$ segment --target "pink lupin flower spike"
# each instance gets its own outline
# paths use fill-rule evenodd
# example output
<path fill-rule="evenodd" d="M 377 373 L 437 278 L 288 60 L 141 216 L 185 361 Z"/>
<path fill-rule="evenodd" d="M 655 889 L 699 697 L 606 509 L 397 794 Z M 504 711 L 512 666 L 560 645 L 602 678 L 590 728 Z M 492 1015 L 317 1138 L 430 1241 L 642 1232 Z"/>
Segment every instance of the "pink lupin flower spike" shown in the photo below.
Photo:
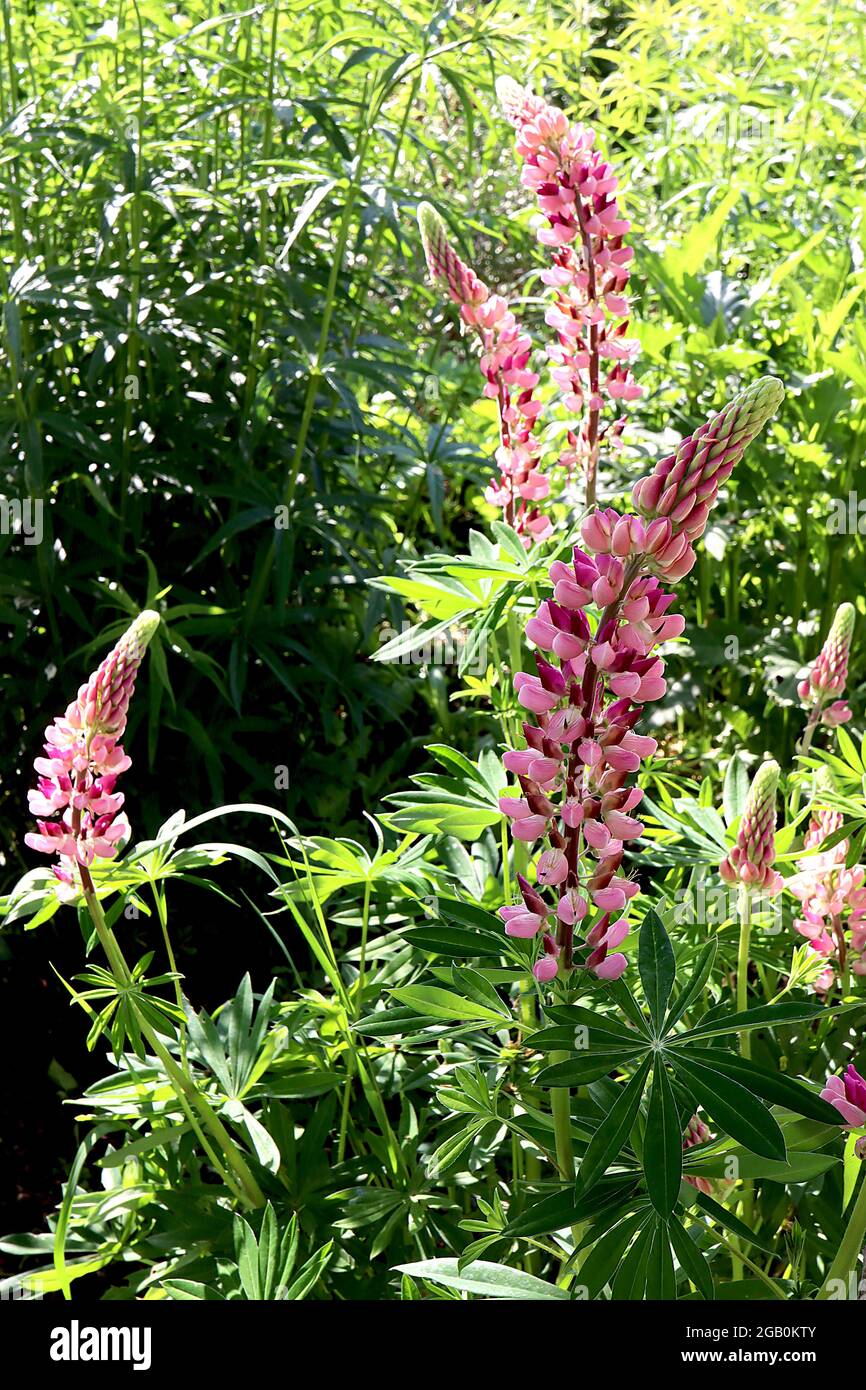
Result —
<path fill-rule="evenodd" d="M 794 919 L 794 928 L 809 941 L 809 948 L 828 963 L 811 986 L 816 993 L 825 994 L 836 981 L 836 964 L 843 973 L 851 960 L 853 972 L 860 977 L 866 974 L 866 869 L 860 865 L 848 869 L 846 863 L 850 843 L 845 838 L 824 849 L 825 842 L 842 827 L 843 813 L 826 807 L 813 806 L 803 848 L 809 852 L 796 862 L 798 871 L 785 885 L 801 903 L 802 916 Z M 826 770 L 822 769 L 816 790 L 817 795 L 832 785 Z"/>
<path fill-rule="evenodd" d="M 34 850 L 59 857 L 52 873 L 69 889 L 77 887 L 76 869 L 87 871 L 95 858 L 110 859 L 116 855 L 120 841 L 129 836 L 129 822 L 121 810 L 125 798 L 114 790 L 118 776 L 132 765 L 120 742 L 125 729 L 128 709 L 138 670 L 149 642 L 160 624 L 159 614 L 146 609 L 134 621 L 65 711 L 46 731 L 45 756 L 34 759 L 39 779 L 37 787 L 28 793 L 30 812 L 38 818 L 38 832 L 25 834 L 25 843 Z"/>
<path fill-rule="evenodd" d="M 621 416 L 604 428 L 599 421 L 606 401 L 616 405 L 639 398 L 644 392 L 630 371 L 639 350 L 638 340 L 627 337 L 630 302 L 626 294 L 633 252 L 622 240 L 630 225 L 619 210 L 614 170 L 595 147 L 595 132 L 579 124 L 571 124 L 563 112 L 505 76 L 496 82 L 497 94 L 502 110 L 517 132 L 516 150 L 523 161 L 521 182 L 536 193 L 542 218 L 536 237 L 550 251 L 553 265 L 541 277 L 553 291 L 553 300 L 544 317 L 557 336 L 547 352 L 553 365 L 551 374 L 571 412 L 584 418 L 579 434 L 569 433 L 569 448 L 559 460 L 571 468 L 578 461 L 586 473 L 588 504 L 593 505 L 600 443 L 608 433 L 611 443 L 617 442 L 625 421 Z"/>
<path fill-rule="evenodd" d="M 758 889 L 766 894 L 773 895 L 781 890 L 784 879 L 774 870 L 775 850 L 776 796 L 780 771 L 779 765 L 773 760 L 768 760 L 761 765 L 752 781 L 741 818 L 736 845 L 720 864 L 720 873 L 724 881 L 733 884 L 742 884 L 751 889 Z"/>
<path fill-rule="evenodd" d="M 541 446 L 533 431 L 541 406 L 533 395 L 539 375 L 530 369 L 531 339 L 521 328 L 505 299 L 492 293 L 450 245 L 442 218 L 425 202 L 418 208 L 418 220 L 431 278 L 445 283 L 453 300 L 459 305 L 462 322 L 478 334 L 481 352 L 481 367 L 486 379 L 484 395 L 498 401 L 500 441 L 496 456 L 501 478 L 492 480 L 484 496 L 487 501 L 502 508 L 504 520 L 520 534 L 526 547 L 545 538 L 553 531 L 550 521 L 534 504 L 549 495 L 550 483 L 538 466 Z"/>
<path fill-rule="evenodd" d="M 844 602 L 838 608 L 827 639 L 805 678 L 798 686 L 798 693 L 803 704 L 810 712 L 809 725 L 813 725 L 819 721 L 832 728 L 848 721 L 852 716 L 850 706 L 838 698 L 844 691 L 848 676 L 848 663 L 855 618 L 854 606 Z"/>
<path fill-rule="evenodd" d="M 684 632 L 684 618 L 669 611 L 674 596 L 661 587 L 660 576 L 674 582 L 691 567 L 682 561 L 689 542 L 666 515 L 648 521 L 608 509 L 593 511 L 582 524 L 583 549 L 575 547 L 570 565 L 559 559 L 549 569 L 552 591 L 526 625 L 526 636 L 535 647 L 536 673 L 516 672 L 512 678 L 519 703 L 533 718 L 522 725 L 526 747 L 507 750 L 502 763 L 517 778 L 520 795 L 499 801 L 516 841 L 548 840 L 536 863 L 536 887 L 518 875 L 522 903 L 500 909 L 509 934 L 545 940 L 540 979 L 570 972 L 575 963 L 575 928 L 586 920 L 580 965 L 604 980 L 615 980 L 627 967 L 626 955 L 617 950 L 629 932 L 628 905 L 638 890 L 637 882 L 620 872 L 627 844 L 642 835 L 643 826 L 633 815 L 643 792 L 628 781 L 657 747 L 656 740 L 635 730 L 645 704 L 665 695 L 664 662 L 656 649 Z M 742 835 L 751 853 L 761 848 L 759 877 L 773 882 L 764 865 L 766 825 L 752 814 Z M 598 620 L 591 625 L 586 610 L 597 609 Z M 558 949 L 555 955 L 547 944 L 547 936 Z"/>

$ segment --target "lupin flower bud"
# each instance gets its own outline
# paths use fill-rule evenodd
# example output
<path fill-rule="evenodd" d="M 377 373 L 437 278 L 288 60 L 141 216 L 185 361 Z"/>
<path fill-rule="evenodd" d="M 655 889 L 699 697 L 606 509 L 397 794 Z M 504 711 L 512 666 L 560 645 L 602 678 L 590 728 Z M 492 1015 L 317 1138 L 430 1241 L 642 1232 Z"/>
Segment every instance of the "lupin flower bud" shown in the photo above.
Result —
<path fill-rule="evenodd" d="M 760 889 L 771 896 L 781 890 L 783 879 L 773 868 L 775 856 L 776 795 L 780 770 L 778 763 L 769 760 L 762 764 L 752 781 L 741 820 L 736 845 L 720 864 L 720 873 L 725 882 L 742 884 L 749 888 Z"/>
<path fill-rule="evenodd" d="M 720 412 L 683 441 L 675 452 L 660 461 L 649 475 L 639 480 L 633 490 L 633 503 L 642 516 L 651 521 L 662 517 L 670 519 L 673 537 L 683 536 L 688 545 L 701 536 L 720 487 L 727 479 L 746 448 L 778 408 L 784 395 L 782 383 L 766 375 L 741 392 Z"/>
<path fill-rule="evenodd" d="M 683 1152 L 687 1152 L 691 1148 L 706 1143 L 713 1137 L 706 1124 L 697 1115 L 693 1114 L 683 1135 L 682 1146 Z M 685 1181 L 706 1195 L 712 1195 L 714 1189 L 711 1180 L 704 1177 L 685 1176 Z"/>
<path fill-rule="evenodd" d="M 828 636 L 808 675 L 798 686 L 798 693 L 804 706 L 812 710 L 812 723 L 819 719 L 830 727 L 835 727 L 851 718 L 851 709 L 844 701 L 832 698 L 843 693 L 847 682 L 849 656 L 856 611 L 851 603 L 843 603 L 838 608 Z"/>
<path fill-rule="evenodd" d="M 545 538 L 553 530 L 550 521 L 534 504 L 549 495 L 550 483 L 538 466 L 541 445 L 532 430 L 542 405 L 533 396 L 539 375 L 530 369 L 531 342 L 502 297 L 493 293 L 461 259 L 449 242 L 444 222 L 432 206 L 423 202 L 418 209 L 418 220 L 428 266 L 433 280 L 444 282 L 459 308 L 463 323 L 478 334 L 481 353 L 480 364 L 486 379 L 484 394 L 498 403 L 500 443 L 495 456 L 500 470 L 500 479 L 492 479 L 485 495 L 487 501 L 502 508 L 504 519 L 519 533 L 526 547 Z"/>
<path fill-rule="evenodd" d="M 827 1101 L 841 1114 L 847 1127 L 856 1128 L 866 1126 L 866 1081 L 850 1063 L 843 1075 L 830 1077 L 820 1096 Z"/>
<path fill-rule="evenodd" d="M 146 609 L 134 621 L 65 711 L 46 731 L 45 755 L 33 763 L 39 775 L 38 786 L 28 794 L 31 813 L 38 817 L 38 833 L 27 833 L 24 843 L 40 852 L 59 856 L 60 863 L 52 868 L 56 878 L 69 887 L 75 887 L 75 866 L 89 866 L 95 858 L 114 858 L 119 841 L 129 836 L 127 817 L 120 813 L 124 798 L 113 790 L 118 776 L 131 765 L 120 743 L 135 682 L 147 646 L 160 624 L 159 614 Z"/>

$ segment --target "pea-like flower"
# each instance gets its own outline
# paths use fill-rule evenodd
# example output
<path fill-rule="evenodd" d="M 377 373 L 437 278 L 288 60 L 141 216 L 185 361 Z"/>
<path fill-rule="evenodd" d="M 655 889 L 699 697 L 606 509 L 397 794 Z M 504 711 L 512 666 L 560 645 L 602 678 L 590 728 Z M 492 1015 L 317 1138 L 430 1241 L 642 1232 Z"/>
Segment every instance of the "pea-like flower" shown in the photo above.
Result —
<path fill-rule="evenodd" d="M 866 1126 L 866 1082 L 853 1065 L 849 1064 L 843 1075 L 830 1077 L 821 1093 L 821 1097 L 827 1101 L 840 1113 L 847 1127 L 856 1128 Z"/>

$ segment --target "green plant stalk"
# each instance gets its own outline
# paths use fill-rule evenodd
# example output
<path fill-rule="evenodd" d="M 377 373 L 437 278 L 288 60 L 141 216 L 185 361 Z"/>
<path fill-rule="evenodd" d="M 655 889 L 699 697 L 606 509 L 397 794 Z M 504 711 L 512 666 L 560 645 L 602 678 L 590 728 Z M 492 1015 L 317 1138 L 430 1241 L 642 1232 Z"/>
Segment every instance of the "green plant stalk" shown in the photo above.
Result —
<path fill-rule="evenodd" d="M 181 1101 L 190 1103 L 212 1135 L 238 1182 L 230 1184 L 231 1189 L 251 1208 L 263 1206 L 266 1199 L 229 1133 L 189 1075 L 176 1063 L 153 1027 L 131 1000 L 141 1032 L 149 1041 L 162 1065 L 171 1084 Z M 107 923 L 88 871 L 82 868 L 82 882 L 89 913 L 119 991 L 126 992 L 131 978 L 130 972 L 114 935 Z"/>
<path fill-rule="evenodd" d="M 161 929 L 170 971 L 177 977 L 174 982 L 175 999 L 180 1014 L 183 1015 L 183 998 L 176 960 L 169 933 L 167 906 L 163 890 L 156 882 L 151 881 L 151 888 Z M 187 1031 L 185 1021 L 179 1024 L 179 1036 L 181 1051 L 181 1064 L 185 1069 L 187 1057 Z"/>
<path fill-rule="evenodd" d="M 555 1146 L 556 1158 L 561 1177 L 565 1183 L 573 1185 L 575 1177 L 574 1155 L 571 1131 L 571 1091 L 569 1087 L 553 1087 L 551 1091 L 551 1109 L 554 1126 Z M 583 1236 L 583 1229 L 579 1224 L 571 1227 L 574 1250 L 567 1258 L 571 1263 L 571 1272 L 576 1271 L 579 1267 L 576 1253 Z M 550 1055 L 550 1064 L 568 1061 L 570 1054 L 566 1051 L 553 1051 Z"/>
<path fill-rule="evenodd" d="M 799 756 L 804 756 L 810 748 L 822 709 L 820 702 L 814 706 L 810 713 L 800 741 L 796 751 Z M 793 789 L 790 806 L 790 813 L 792 817 L 796 816 L 799 810 L 802 788 L 799 782 Z"/>
<path fill-rule="evenodd" d="M 713 1238 L 717 1241 L 731 1253 L 734 1265 L 746 1265 L 772 1292 L 774 1297 L 782 1301 L 788 1301 L 786 1294 L 770 1276 L 754 1261 L 742 1251 L 736 1248 L 732 1241 L 728 1240 L 719 1229 L 713 1228 Z"/>
<path fill-rule="evenodd" d="M 738 898 L 738 913 L 740 921 L 740 927 L 737 971 L 736 1004 L 737 1013 L 745 1011 L 748 1006 L 748 977 L 752 920 L 750 891 L 747 885 L 741 883 Z M 753 1201 L 753 1184 L 751 1179 L 743 1179 L 741 1205 L 741 1217 L 747 1225 L 751 1224 Z M 751 1030 L 745 1029 L 739 1033 L 739 1052 L 744 1059 L 751 1059 Z M 738 1257 L 743 1263 L 747 1263 L 745 1256 L 740 1251 Z"/>
<path fill-rule="evenodd" d="M 866 1176 L 860 1183 L 860 1191 L 854 1204 L 842 1239 L 825 1281 L 818 1295 L 819 1300 L 826 1300 L 831 1297 L 833 1284 L 841 1281 L 846 1290 L 850 1275 L 856 1268 L 857 1261 L 866 1240 Z"/>
<path fill-rule="evenodd" d="M 561 1177 L 566 1182 L 574 1182 L 574 1157 L 571 1133 L 570 1112 L 570 1088 L 559 1086 L 551 1088 L 551 1109 L 554 1125 L 556 1158 Z M 550 1056 L 551 1065 L 569 1060 L 569 1053 L 565 1051 L 553 1051 Z"/>
<path fill-rule="evenodd" d="M 748 1004 L 748 975 L 752 921 L 751 916 L 751 896 L 747 885 L 741 884 L 738 897 L 738 912 L 740 924 L 736 990 L 736 1012 L 746 1011 Z M 751 1030 L 745 1029 L 739 1033 L 739 1050 L 742 1057 L 749 1059 L 751 1054 Z"/>

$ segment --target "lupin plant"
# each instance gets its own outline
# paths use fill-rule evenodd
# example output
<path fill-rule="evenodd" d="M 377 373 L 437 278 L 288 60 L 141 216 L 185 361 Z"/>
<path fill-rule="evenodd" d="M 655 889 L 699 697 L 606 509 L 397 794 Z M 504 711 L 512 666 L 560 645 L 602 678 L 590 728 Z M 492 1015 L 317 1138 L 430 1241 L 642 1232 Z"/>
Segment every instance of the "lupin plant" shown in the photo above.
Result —
<path fill-rule="evenodd" d="M 526 635 L 536 648 L 536 674 L 515 673 L 514 684 L 520 704 L 537 718 L 523 726 L 526 748 L 507 751 L 503 765 L 517 777 L 521 795 L 500 800 L 516 839 L 533 842 L 545 836 L 549 843 L 536 864 L 537 889 L 519 879 L 525 913 L 507 906 L 502 912 L 510 935 L 541 936 L 543 951 L 533 970 L 542 982 L 570 973 L 575 963 L 574 930 L 594 908 L 600 914 L 585 929 L 585 957 L 577 961 L 603 979 L 617 979 L 626 967 L 626 955 L 616 950 L 628 933 L 627 905 L 639 889 L 636 880 L 621 872 L 627 844 L 642 835 L 643 824 L 631 815 L 641 800 L 641 789 L 627 783 L 656 748 L 655 738 L 635 732 L 645 704 L 665 695 L 664 662 L 657 649 L 684 631 L 683 617 L 669 612 L 674 596 L 662 587 L 686 575 L 696 560 L 692 544 L 702 533 L 720 482 L 781 400 L 782 388 L 774 378 L 763 379 L 740 395 L 634 488 L 645 516 L 621 515 L 611 508 L 590 513 L 580 528 L 585 549 L 575 548 L 571 565 L 555 560 L 549 575 L 554 589 L 527 624 Z M 556 902 L 543 898 L 538 889 L 555 890 Z M 749 837 L 753 828 L 752 813 L 744 819 Z M 553 654 L 556 666 L 538 653 Z"/>
<path fill-rule="evenodd" d="M 801 853 L 798 818 L 776 831 L 786 783 L 776 760 L 759 762 L 750 784 L 738 755 L 730 757 L 721 817 L 714 809 L 712 775 L 690 796 L 695 763 L 713 758 L 737 729 L 694 758 L 669 725 L 665 657 L 687 628 L 675 606 L 722 488 L 782 404 L 783 386 L 769 374 L 745 386 L 633 485 L 607 465 L 623 434 L 622 404 L 639 400 L 638 338 L 629 335 L 631 254 L 616 174 L 587 127 L 507 78 L 496 89 L 515 136 L 523 186 L 536 198 L 550 372 L 533 363 L 531 338 L 505 298 L 489 288 L 459 255 L 438 212 L 423 204 L 418 215 L 427 263 L 478 343 L 485 396 L 498 407 L 497 473 L 485 496 L 503 514 L 465 557 L 423 556 L 418 571 L 445 564 L 442 588 L 398 581 L 397 594 L 429 597 L 431 630 L 466 598 L 472 625 L 494 648 L 477 698 L 493 698 L 503 736 L 477 753 L 434 745 L 446 774 L 421 773 L 421 794 L 375 816 L 376 853 L 353 840 L 303 836 L 272 806 L 221 807 L 263 814 L 289 831 L 272 854 L 241 853 L 268 876 L 280 917 L 301 935 L 314 987 L 267 989 L 256 1010 L 250 979 L 212 1020 L 184 999 L 165 920 L 165 880 L 224 857 L 223 842 L 173 856 L 181 812 L 153 840 L 134 846 L 118 779 L 131 765 L 122 741 L 137 676 L 161 618 L 149 609 L 137 618 L 48 731 L 29 805 L 38 825 L 25 842 L 55 861 L 38 890 L 75 907 L 109 965 L 75 1001 L 106 1000 L 88 1041 L 102 1037 L 110 1008 L 116 1078 L 90 1095 L 126 1195 L 142 1193 L 143 1218 L 127 1206 L 96 1255 L 142 1265 L 129 1288 L 165 1298 L 272 1297 L 278 1270 L 293 1265 L 307 1192 L 315 1193 L 314 1228 L 330 1223 L 339 1258 L 325 1280 L 328 1244 L 296 1282 L 321 1297 L 359 1297 L 377 1280 L 388 1296 L 428 1297 L 432 1288 L 509 1298 L 671 1299 L 827 1296 L 854 1272 L 866 1229 L 866 1185 L 850 1175 L 864 1148 L 866 1084 L 856 1067 L 857 1018 L 832 1051 L 835 1014 L 853 1007 L 846 970 L 866 975 L 865 871 L 849 867 L 844 813 L 821 803 L 830 782 L 818 780 Z M 843 702 L 854 609 L 844 604 L 801 692 L 812 730 L 851 718 Z M 797 991 L 815 977 L 805 950 L 750 949 L 756 904 L 785 889 L 799 902 L 794 926 L 826 964 L 812 998 Z M 171 971 L 153 981 L 127 963 L 125 902 L 149 886 Z M 842 1202 L 835 1249 L 815 1221 L 802 1280 L 782 1235 L 817 1194 L 823 1210 Z M 671 894 L 719 868 L 723 918 L 678 919 Z M 584 478 L 586 508 L 557 506 L 563 475 Z M 240 1284 L 226 1283 L 226 1232 L 232 1219 Z M 597 489 L 615 476 L 621 507 L 597 504 Z M 559 403 L 568 415 L 566 448 L 549 414 Z M 91 1223 L 93 1188 L 71 1208 Z M 838 963 L 845 1004 L 827 999 Z M 151 985 L 174 986 L 174 1002 L 152 996 Z M 418 1261 L 402 1265 L 409 1236 Z M 459 1162 L 470 1182 L 450 1182 Z"/>
<path fill-rule="evenodd" d="M 28 847 L 58 857 L 52 868 L 59 898 L 71 902 L 83 897 L 95 933 L 105 953 L 117 1002 L 124 1003 L 117 1017 L 126 1020 L 127 1038 L 138 1052 L 145 1037 L 158 1058 L 192 1129 L 229 1190 L 248 1208 L 263 1205 L 264 1197 L 241 1151 L 191 1075 L 183 1057 L 174 1059 L 162 1036 L 173 1029 L 176 1017 L 170 1006 L 145 992 L 145 984 L 164 981 L 145 982 L 143 967 L 130 968 L 100 901 L 100 889 L 112 890 L 111 880 L 95 883 L 91 870 L 96 860 L 112 861 L 131 830 L 123 808 L 123 795 L 114 791 L 117 777 L 132 765 L 121 744 L 139 667 L 161 620 L 156 612 L 147 609 L 134 620 L 64 712 L 46 729 L 44 757 L 37 757 L 34 766 L 40 780 L 29 794 L 30 812 L 38 817 L 37 830 L 24 836 Z M 106 998 L 105 982 L 96 974 L 93 997 Z"/>
<path fill-rule="evenodd" d="M 125 798 L 114 790 L 118 777 L 132 765 L 121 744 L 136 677 L 149 642 L 159 626 L 159 614 L 146 609 L 133 622 L 67 708 L 46 730 L 44 756 L 36 759 L 34 766 L 39 776 L 37 787 L 29 792 L 29 811 L 39 818 L 36 832 L 25 835 L 25 844 L 38 851 L 58 857 L 51 870 L 72 897 L 83 887 L 92 890 L 90 867 L 96 859 L 114 859 L 121 841 L 129 837 L 129 822 L 121 810 Z"/>

